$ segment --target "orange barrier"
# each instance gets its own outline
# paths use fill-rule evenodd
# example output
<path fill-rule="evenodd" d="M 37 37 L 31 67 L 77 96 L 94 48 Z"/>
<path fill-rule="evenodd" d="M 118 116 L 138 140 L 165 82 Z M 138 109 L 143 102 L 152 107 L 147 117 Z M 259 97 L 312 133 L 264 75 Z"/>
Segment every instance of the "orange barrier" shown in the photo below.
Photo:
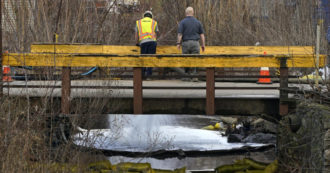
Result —
<path fill-rule="evenodd" d="M 260 76 L 270 76 L 269 69 L 268 67 L 261 67 L 260 74 Z M 270 78 L 259 78 L 258 82 L 256 83 L 261 84 L 270 84 L 272 83 Z"/>
<path fill-rule="evenodd" d="M 8 82 L 12 81 L 12 77 L 10 75 L 10 67 L 8 66 L 4 66 L 2 67 L 3 73 L 3 79 L 2 80 L 6 82 Z"/>

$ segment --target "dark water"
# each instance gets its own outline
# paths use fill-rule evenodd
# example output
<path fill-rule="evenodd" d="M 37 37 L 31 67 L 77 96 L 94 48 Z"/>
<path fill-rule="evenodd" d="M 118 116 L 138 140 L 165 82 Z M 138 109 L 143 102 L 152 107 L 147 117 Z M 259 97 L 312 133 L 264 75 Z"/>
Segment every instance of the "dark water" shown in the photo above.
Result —
<path fill-rule="evenodd" d="M 148 158 L 134 158 L 121 156 L 117 156 L 109 157 L 110 162 L 113 164 L 117 164 L 121 162 L 146 163 L 150 163 L 153 169 L 166 169 L 171 170 L 179 168 L 185 167 L 189 170 L 204 170 L 213 169 L 219 166 L 226 164 L 232 164 L 235 160 L 242 159 L 248 157 L 253 159 L 257 161 L 263 162 L 270 163 L 274 161 L 276 157 L 274 149 L 263 152 L 259 152 L 247 153 L 243 155 L 225 155 L 221 156 L 203 157 L 188 157 L 181 159 L 175 158 L 171 158 L 160 160 L 162 159 Z"/>

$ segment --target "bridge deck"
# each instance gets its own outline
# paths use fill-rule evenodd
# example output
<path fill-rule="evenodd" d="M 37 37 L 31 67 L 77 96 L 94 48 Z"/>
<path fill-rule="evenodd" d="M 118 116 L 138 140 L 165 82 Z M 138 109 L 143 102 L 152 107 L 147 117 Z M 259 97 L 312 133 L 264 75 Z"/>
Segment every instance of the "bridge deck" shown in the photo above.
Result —
<path fill-rule="evenodd" d="M 206 87 L 206 82 L 201 81 L 199 82 L 186 82 L 179 80 L 155 80 L 151 81 L 143 81 L 143 87 L 147 87 L 143 91 L 143 98 L 186 98 L 190 99 L 199 98 L 206 98 L 206 90 L 201 88 Z M 75 80 L 70 82 L 72 86 L 71 91 L 71 98 L 84 97 L 103 97 L 126 98 L 133 98 L 133 80 L 115 80 L 109 81 L 101 80 Z M 275 88 L 279 87 L 278 83 L 263 85 L 249 83 L 215 82 L 215 88 L 220 87 L 215 92 L 215 98 L 251 98 L 249 99 L 258 98 L 279 98 L 279 90 Z M 61 97 L 61 81 L 13 81 L 4 86 L 11 86 L 9 90 L 9 95 L 14 96 L 21 96 L 28 95 L 32 97 L 41 97 L 46 96 Z M 301 87 L 309 89 L 309 85 L 299 85 Z M 7 87 L 5 87 L 4 93 L 8 93 Z M 240 89 L 228 89 L 231 87 Z M 297 87 L 298 85 L 292 85 L 289 86 Z M 157 87 L 162 87 L 164 88 L 157 89 Z M 247 88 L 251 86 L 251 90 Z"/>

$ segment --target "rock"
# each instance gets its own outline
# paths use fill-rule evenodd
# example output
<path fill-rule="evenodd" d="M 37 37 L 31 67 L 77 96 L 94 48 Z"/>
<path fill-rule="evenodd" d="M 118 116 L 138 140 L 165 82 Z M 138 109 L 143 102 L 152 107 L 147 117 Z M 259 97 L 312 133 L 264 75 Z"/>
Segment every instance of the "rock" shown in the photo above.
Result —
<path fill-rule="evenodd" d="M 228 126 L 228 127 L 225 131 L 225 136 L 227 136 L 231 134 L 240 134 L 239 128 L 238 130 L 236 127 Z"/>
<path fill-rule="evenodd" d="M 326 150 L 324 154 L 324 157 L 327 162 L 329 162 L 330 162 L 330 150 Z M 330 164 L 330 163 L 329 163 L 329 164 Z"/>
<path fill-rule="evenodd" d="M 237 124 L 238 120 L 237 118 L 229 117 L 220 117 L 220 120 L 225 123 L 228 124 Z"/>
<path fill-rule="evenodd" d="M 252 134 L 247 137 L 246 138 L 242 140 L 242 142 L 247 143 L 261 143 L 268 144 L 270 143 L 275 144 L 276 142 L 276 135 L 272 134 L 258 133 L 254 134 Z"/>
<path fill-rule="evenodd" d="M 330 150 L 330 130 L 329 128 L 325 134 L 324 139 L 324 149 L 326 150 Z"/>
<path fill-rule="evenodd" d="M 325 140 L 330 140 L 330 130 L 329 128 L 325 134 Z"/>
<path fill-rule="evenodd" d="M 302 122 L 301 118 L 295 115 L 289 115 L 288 119 L 289 121 L 289 125 L 292 132 L 295 133 L 299 130 L 302 124 Z"/>
<path fill-rule="evenodd" d="M 330 140 L 324 140 L 324 149 L 326 150 L 330 150 Z"/>
<path fill-rule="evenodd" d="M 273 123 L 263 119 L 260 118 L 256 120 L 251 123 L 251 125 L 253 129 L 253 131 L 258 132 L 267 133 L 271 133 L 276 134 L 277 132 L 277 125 Z"/>
<path fill-rule="evenodd" d="M 245 137 L 243 135 L 237 134 L 229 134 L 228 137 L 227 141 L 229 142 L 227 143 L 239 143 L 243 141 L 241 140 Z"/>
<path fill-rule="evenodd" d="M 324 124 L 324 129 L 330 129 L 330 120 L 329 119 L 325 119 Z"/>

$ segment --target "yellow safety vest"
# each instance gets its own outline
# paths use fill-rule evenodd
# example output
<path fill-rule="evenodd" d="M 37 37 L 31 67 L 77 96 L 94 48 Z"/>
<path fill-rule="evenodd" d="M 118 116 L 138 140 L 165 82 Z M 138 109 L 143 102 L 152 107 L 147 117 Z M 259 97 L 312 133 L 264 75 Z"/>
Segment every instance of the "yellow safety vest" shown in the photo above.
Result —
<path fill-rule="evenodd" d="M 151 39 L 156 41 L 156 36 L 155 31 L 157 26 L 157 22 L 154 20 L 148 17 L 146 17 L 140 20 L 136 21 L 137 29 L 138 29 L 139 41 L 146 39 Z"/>

